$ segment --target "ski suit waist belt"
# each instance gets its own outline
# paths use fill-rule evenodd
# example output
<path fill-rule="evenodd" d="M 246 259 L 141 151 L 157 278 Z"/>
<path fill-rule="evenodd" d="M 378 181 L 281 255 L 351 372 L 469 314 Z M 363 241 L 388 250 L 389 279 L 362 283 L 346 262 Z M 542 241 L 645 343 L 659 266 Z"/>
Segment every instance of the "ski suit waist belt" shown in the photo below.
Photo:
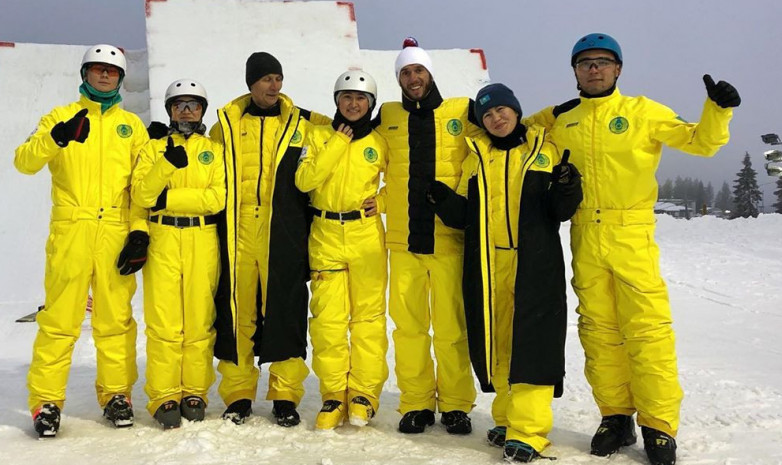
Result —
<path fill-rule="evenodd" d="M 51 221 L 74 220 L 98 220 L 112 222 L 128 222 L 130 217 L 130 211 L 128 208 L 112 207 L 88 207 L 66 206 L 53 206 L 51 212 Z"/>
<path fill-rule="evenodd" d="M 572 224 L 576 225 L 580 225 L 592 223 L 627 226 L 628 225 L 642 225 L 647 224 L 652 225 L 655 223 L 655 219 L 653 210 L 622 210 L 604 209 L 578 209 L 571 219 Z"/>

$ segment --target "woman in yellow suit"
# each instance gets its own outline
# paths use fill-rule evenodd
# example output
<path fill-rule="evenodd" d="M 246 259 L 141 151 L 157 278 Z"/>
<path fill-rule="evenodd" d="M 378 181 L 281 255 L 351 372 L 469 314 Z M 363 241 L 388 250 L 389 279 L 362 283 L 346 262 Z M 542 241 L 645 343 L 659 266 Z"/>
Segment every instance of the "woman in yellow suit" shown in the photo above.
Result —
<path fill-rule="evenodd" d="M 309 241 L 312 298 L 310 328 L 313 350 L 313 369 L 319 378 L 323 406 L 316 419 L 316 429 L 329 430 L 341 425 L 346 417 L 355 426 L 365 426 L 377 411 L 382 387 L 388 375 L 385 300 L 387 281 L 387 258 L 383 225 L 378 212 L 383 210 L 382 198 L 376 198 L 380 182 L 380 173 L 386 169 L 387 143 L 371 126 L 370 120 L 377 96 L 375 80 L 368 74 L 359 70 L 351 70 L 342 74 L 336 81 L 334 95 L 337 109 L 332 126 L 317 126 L 307 137 L 301 163 L 296 172 L 296 185 L 301 191 L 310 193 L 314 216 Z"/>
<path fill-rule="evenodd" d="M 565 285 L 565 267 L 559 233 L 560 222 L 570 218 L 581 200 L 580 177 L 576 171 L 547 139 L 544 128 L 536 126 L 526 127 L 519 123 L 521 108 L 512 91 L 502 84 L 491 84 L 480 90 L 475 99 L 475 117 L 487 133 L 466 140 L 471 152 L 462 167 L 462 177 L 456 195 L 443 183 L 433 183 L 429 190 L 429 199 L 447 226 L 466 228 L 463 290 L 471 360 L 483 391 L 496 391 L 491 413 L 496 426 L 487 432 L 489 443 L 504 448 L 505 460 L 527 462 L 536 459 L 550 443 L 547 437 L 553 426 L 552 399 L 561 396 L 564 373 L 564 353 L 567 316 Z"/>
<path fill-rule="evenodd" d="M 132 182 L 132 199 L 140 206 L 151 209 L 149 220 L 150 242 L 147 267 L 144 272 L 144 300 L 147 343 L 146 393 L 149 397 L 148 410 L 165 429 L 180 427 L 182 417 L 193 422 L 204 419 L 208 390 L 215 378 L 212 362 L 215 333 L 213 326 L 215 315 L 214 297 L 219 275 L 219 250 L 216 224 L 219 212 L 225 208 L 226 187 L 221 145 L 204 136 L 205 128 L 201 120 L 207 105 L 207 95 L 202 85 L 190 79 L 182 79 L 171 83 L 166 92 L 165 103 L 171 122 L 168 137 L 150 141 L 142 151 Z"/>

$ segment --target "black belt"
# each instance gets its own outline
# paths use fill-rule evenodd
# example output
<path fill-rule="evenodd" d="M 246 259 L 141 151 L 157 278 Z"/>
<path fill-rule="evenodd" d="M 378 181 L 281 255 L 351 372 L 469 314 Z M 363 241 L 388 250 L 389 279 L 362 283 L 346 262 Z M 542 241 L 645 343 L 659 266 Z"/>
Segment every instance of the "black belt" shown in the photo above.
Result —
<path fill-rule="evenodd" d="M 187 227 L 193 227 L 201 225 L 200 217 L 176 217 L 155 215 L 148 218 L 150 222 L 182 228 Z M 203 216 L 203 224 L 206 225 L 216 224 L 218 220 L 218 215 Z"/>
<path fill-rule="evenodd" d="M 334 212 L 326 211 L 324 212 L 315 208 L 311 208 L 314 216 L 333 220 L 346 221 L 356 220 L 361 218 L 361 211 L 357 210 L 348 212 Z"/>

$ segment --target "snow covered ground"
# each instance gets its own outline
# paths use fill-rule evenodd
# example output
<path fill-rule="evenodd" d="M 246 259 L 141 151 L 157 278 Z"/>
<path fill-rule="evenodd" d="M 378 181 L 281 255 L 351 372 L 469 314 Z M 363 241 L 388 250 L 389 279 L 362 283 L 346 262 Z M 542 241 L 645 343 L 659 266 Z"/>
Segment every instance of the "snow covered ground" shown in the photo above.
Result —
<path fill-rule="evenodd" d="M 256 415 L 243 427 L 221 421 L 223 406 L 213 388 L 207 418 L 203 423 L 185 424 L 181 429 L 162 432 L 143 408 L 144 343 L 143 324 L 139 328 L 139 366 L 142 376 L 135 389 L 137 424 L 131 429 L 115 430 L 104 422 L 95 401 L 93 383 L 95 367 L 89 320 L 84 321 L 82 338 L 76 346 L 61 432 L 55 440 L 36 441 L 26 407 L 25 377 L 37 325 L 13 323 L 15 318 L 30 311 L 36 302 L 18 302 L 0 306 L 0 377 L 3 381 L 3 394 L 0 398 L 0 464 L 83 464 L 87 465 L 158 464 L 407 464 L 501 464 L 501 451 L 486 444 L 484 433 L 491 425 L 489 395 L 480 394 L 472 415 L 475 433 L 466 437 L 450 437 L 439 423 L 423 435 L 405 436 L 396 432 L 398 392 L 393 372 L 385 388 L 378 416 L 364 430 L 349 425 L 328 433 L 315 432 L 312 424 L 320 403 L 315 375 L 308 377 L 305 397 L 300 409 L 304 422 L 289 430 L 274 425 L 268 401 L 256 402 Z M 757 219 L 727 221 L 708 217 L 686 221 L 658 215 L 657 239 L 662 249 L 662 270 L 669 284 L 677 335 L 680 372 L 685 393 L 679 442 L 680 465 L 731 464 L 782 464 L 782 307 L 778 302 L 782 279 L 782 215 L 764 215 Z M 577 338 L 575 313 L 571 311 L 567 356 L 567 375 L 564 398 L 555 401 L 555 428 L 551 435 L 554 445 L 545 453 L 559 457 L 558 464 L 615 465 L 646 464 L 646 458 L 639 444 L 607 460 L 588 455 L 589 440 L 600 418 L 582 373 L 583 355 Z M 136 298 L 135 315 L 142 322 L 140 303 Z M 388 352 L 388 362 L 393 368 L 393 345 Z M 30 276 L 30 286 L 38 286 L 38 279 Z M 563 226 L 563 241 L 568 241 L 568 229 Z M 571 310 L 576 304 L 572 293 L 569 297 Z M 265 371 L 260 385 L 266 387 L 267 377 Z"/>

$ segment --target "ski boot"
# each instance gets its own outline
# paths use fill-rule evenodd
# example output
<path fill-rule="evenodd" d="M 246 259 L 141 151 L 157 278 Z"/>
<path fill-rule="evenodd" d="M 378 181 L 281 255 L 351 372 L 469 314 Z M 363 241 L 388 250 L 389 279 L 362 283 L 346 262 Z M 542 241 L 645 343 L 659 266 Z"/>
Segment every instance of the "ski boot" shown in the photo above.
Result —
<path fill-rule="evenodd" d="M 118 394 L 113 396 L 105 406 L 104 409 L 103 416 L 117 428 L 123 428 L 132 426 L 134 423 L 134 415 L 131 402 L 124 394 Z"/>
<path fill-rule="evenodd" d="M 239 399 L 239 400 L 232 402 L 227 408 L 222 415 L 223 420 L 229 420 L 237 425 L 243 424 L 248 417 L 252 414 L 252 402 L 248 399 Z"/>
<path fill-rule="evenodd" d="M 189 421 L 199 422 L 204 420 L 205 416 L 206 403 L 201 397 L 195 396 L 188 396 L 183 398 L 180 407 L 180 411 L 181 417 Z"/>
<path fill-rule="evenodd" d="M 300 417 L 296 409 L 294 402 L 285 400 L 274 400 L 272 412 L 279 426 L 286 427 L 292 427 L 298 425 L 300 422 Z"/>
<path fill-rule="evenodd" d="M 611 455 L 618 451 L 620 447 L 631 445 L 637 443 L 637 437 L 635 431 L 635 424 L 632 416 L 624 415 L 603 416 L 601 423 L 591 441 L 591 454 L 603 457 Z"/>
<path fill-rule="evenodd" d="M 45 403 L 38 408 L 33 415 L 34 430 L 39 434 L 39 439 L 50 438 L 54 438 L 59 430 L 61 414 L 58 406 L 53 403 Z"/>
<path fill-rule="evenodd" d="M 676 442 L 674 438 L 663 432 L 649 427 L 642 426 L 642 434 L 644 441 L 644 448 L 651 465 L 674 465 L 676 462 Z"/>
<path fill-rule="evenodd" d="M 435 421 L 434 412 L 431 410 L 425 409 L 423 410 L 416 410 L 405 413 L 399 423 L 398 429 L 401 433 L 410 434 L 424 433 L 426 427 L 434 425 Z"/>

